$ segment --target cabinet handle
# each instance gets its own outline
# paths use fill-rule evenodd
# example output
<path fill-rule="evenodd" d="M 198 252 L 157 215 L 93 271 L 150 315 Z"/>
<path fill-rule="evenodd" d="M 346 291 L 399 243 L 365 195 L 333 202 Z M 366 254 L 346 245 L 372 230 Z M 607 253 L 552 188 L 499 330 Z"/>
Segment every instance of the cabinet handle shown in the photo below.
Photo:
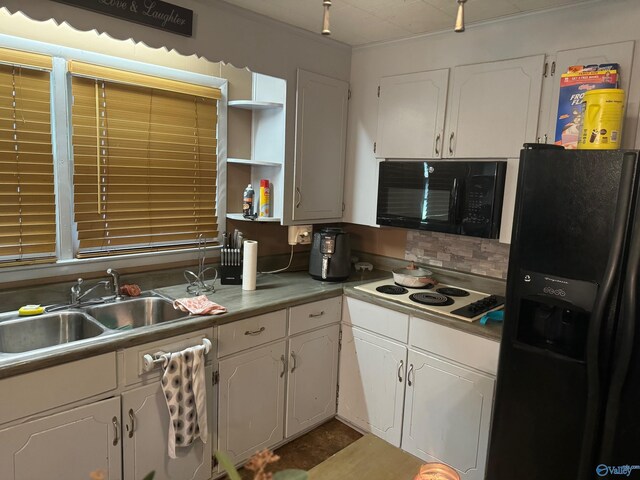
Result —
<path fill-rule="evenodd" d="M 300 207 L 301 201 L 301 194 L 299 186 L 298 188 L 297 186 L 295 190 L 296 194 L 296 205 L 295 203 L 296 208 Z"/>
<path fill-rule="evenodd" d="M 309 314 L 309 318 L 321 317 L 326 313 L 323 311 L 318 312 L 320 313 L 311 313 Z"/>
<path fill-rule="evenodd" d="M 401 382 L 403 381 L 402 376 L 403 369 L 404 365 L 403 360 L 400 360 L 400 363 L 398 369 L 398 381 Z"/>
<path fill-rule="evenodd" d="M 134 412 L 131 408 L 128 412 L 129 417 L 130 421 L 130 425 L 131 426 L 127 425 L 128 435 L 129 438 L 132 438 L 134 433 L 135 425 L 135 419 Z"/>
<path fill-rule="evenodd" d="M 441 133 L 438 133 L 436 138 L 435 145 L 435 151 L 436 155 L 440 155 L 439 148 L 439 144 L 441 137 Z"/>
<path fill-rule="evenodd" d="M 411 363 L 407 373 L 407 380 L 408 386 L 412 386 L 413 383 L 411 379 L 411 375 L 413 371 L 414 367 L 413 363 L 412 365 Z"/>
<path fill-rule="evenodd" d="M 454 132 L 451 132 L 449 142 L 449 151 L 450 155 L 453 155 L 454 152 L 452 146 L 453 141 L 454 137 Z"/>
<path fill-rule="evenodd" d="M 294 351 L 291 351 L 291 357 L 293 361 L 293 365 L 291 371 L 292 374 L 295 370 L 297 366 L 297 359 Z"/>
<path fill-rule="evenodd" d="M 248 331 L 250 330 L 245 331 L 244 335 L 253 336 L 259 335 L 260 334 L 265 331 L 266 327 L 262 326 L 260 329 L 253 331 Z"/>
<path fill-rule="evenodd" d="M 284 355 L 281 355 L 281 360 L 283 367 L 283 369 L 280 375 L 281 379 L 283 377 L 287 369 L 286 364 L 286 360 Z"/>
<path fill-rule="evenodd" d="M 112 419 L 112 424 L 114 428 L 114 435 L 113 446 L 117 445 L 119 441 L 119 432 L 120 428 L 118 423 L 118 419 L 115 415 Z"/>

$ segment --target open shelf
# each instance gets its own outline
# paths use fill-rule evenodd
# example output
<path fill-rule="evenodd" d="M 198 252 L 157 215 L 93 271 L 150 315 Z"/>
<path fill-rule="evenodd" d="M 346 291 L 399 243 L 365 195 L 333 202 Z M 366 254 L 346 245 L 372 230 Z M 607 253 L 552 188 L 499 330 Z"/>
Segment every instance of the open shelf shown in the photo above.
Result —
<path fill-rule="evenodd" d="M 279 162 L 275 162 L 256 160 L 236 158 L 227 158 L 227 163 L 231 163 L 249 165 L 255 166 L 278 167 L 282 167 L 282 164 Z"/>
<path fill-rule="evenodd" d="M 284 107 L 282 103 L 270 102 L 257 101 L 249 100 L 232 100 L 227 102 L 229 107 L 239 108 L 247 110 L 262 110 L 280 108 Z"/>
<path fill-rule="evenodd" d="M 246 218 L 240 213 L 227 213 L 226 218 L 234 220 L 243 221 L 253 222 L 274 223 L 276 222 L 279 223 L 281 222 L 281 218 L 275 217 L 257 217 L 254 219 L 250 219 Z"/>

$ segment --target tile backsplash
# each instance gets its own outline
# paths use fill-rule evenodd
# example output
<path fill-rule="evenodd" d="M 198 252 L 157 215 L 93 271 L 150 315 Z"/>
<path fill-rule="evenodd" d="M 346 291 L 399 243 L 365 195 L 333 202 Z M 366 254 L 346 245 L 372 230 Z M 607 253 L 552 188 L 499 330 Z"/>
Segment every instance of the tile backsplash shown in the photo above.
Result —
<path fill-rule="evenodd" d="M 509 252 L 509 245 L 501 243 L 497 240 L 485 239 L 433 232 L 426 232 L 411 230 L 407 233 L 407 239 L 405 253 L 405 260 L 414 261 L 424 265 L 431 265 L 497 278 L 506 279 L 507 275 Z"/>

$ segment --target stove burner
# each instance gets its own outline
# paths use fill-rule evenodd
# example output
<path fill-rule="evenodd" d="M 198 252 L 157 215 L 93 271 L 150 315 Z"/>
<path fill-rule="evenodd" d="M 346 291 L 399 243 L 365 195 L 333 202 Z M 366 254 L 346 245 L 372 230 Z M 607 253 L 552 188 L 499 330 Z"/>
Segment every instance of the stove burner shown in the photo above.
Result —
<path fill-rule="evenodd" d="M 445 306 L 453 304 L 454 300 L 444 295 L 437 293 L 430 293 L 418 293 L 412 294 L 408 297 L 413 301 L 424 305 L 439 306 Z"/>
<path fill-rule="evenodd" d="M 438 288 L 436 291 L 441 294 L 454 297 L 463 297 L 468 296 L 470 295 L 468 291 L 461 289 L 453 287 L 444 287 L 442 288 Z"/>
<path fill-rule="evenodd" d="M 408 293 L 407 289 L 401 286 L 395 285 L 383 285 L 378 287 L 377 286 L 376 291 L 377 291 L 384 294 L 395 295 L 400 295 Z"/>

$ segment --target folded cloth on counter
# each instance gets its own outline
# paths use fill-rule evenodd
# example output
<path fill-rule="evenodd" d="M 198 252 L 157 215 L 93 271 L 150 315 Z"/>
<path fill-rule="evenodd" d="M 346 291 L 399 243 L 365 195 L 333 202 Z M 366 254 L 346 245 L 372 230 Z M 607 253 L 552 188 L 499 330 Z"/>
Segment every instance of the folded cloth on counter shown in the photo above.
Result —
<path fill-rule="evenodd" d="M 180 352 L 168 353 L 163 356 L 163 366 L 164 372 L 161 382 L 169 413 L 168 456 L 176 459 L 175 448 L 190 446 L 198 437 L 206 444 L 208 435 L 207 418 L 207 408 L 205 374 L 205 349 L 203 345 L 188 348 Z"/>
<path fill-rule="evenodd" d="M 219 314 L 227 312 L 226 308 L 209 300 L 205 294 L 197 297 L 176 299 L 173 303 L 174 308 L 192 314 L 202 315 Z"/>

